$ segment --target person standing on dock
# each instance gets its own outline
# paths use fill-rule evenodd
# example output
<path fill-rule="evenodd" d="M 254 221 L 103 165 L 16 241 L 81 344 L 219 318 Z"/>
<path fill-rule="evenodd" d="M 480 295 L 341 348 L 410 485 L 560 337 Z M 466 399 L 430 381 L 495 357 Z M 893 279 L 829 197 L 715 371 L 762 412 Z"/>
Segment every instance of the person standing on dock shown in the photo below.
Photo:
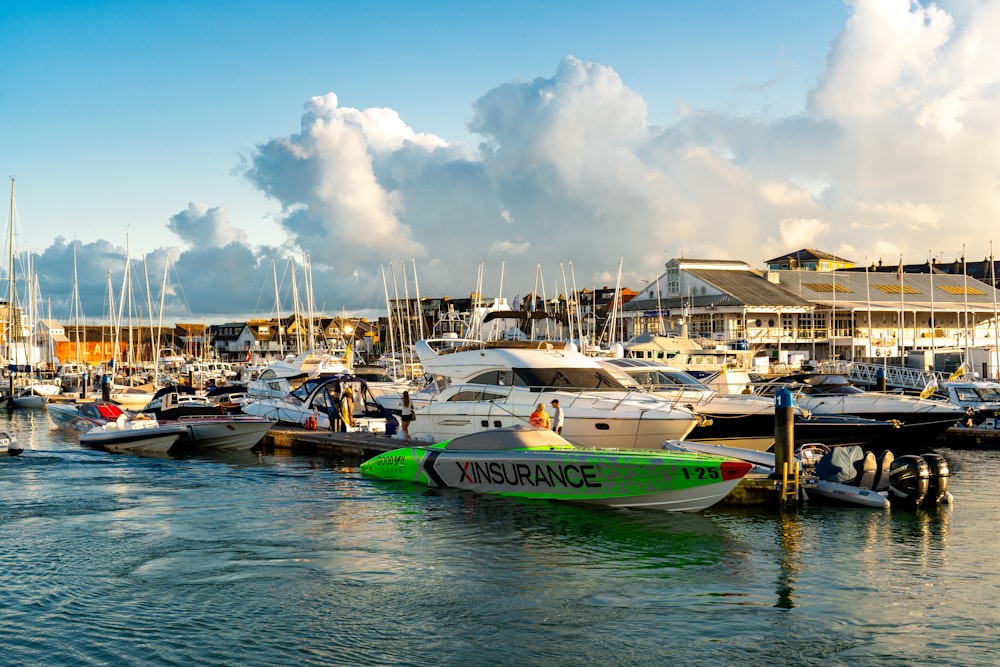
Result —
<path fill-rule="evenodd" d="M 561 435 L 564 421 L 564 414 L 558 399 L 554 399 L 550 402 L 553 408 L 553 412 L 550 419 L 551 425 L 551 429 L 556 433 Z"/>
<path fill-rule="evenodd" d="M 342 407 L 344 416 L 344 420 L 348 427 L 353 427 L 355 426 L 353 418 L 355 401 L 353 391 L 349 386 L 345 388 L 342 403 Z"/>
<path fill-rule="evenodd" d="M 402 395 L 401 420 L 405 443 L 410 441 L 409 426 L 410 422 L 414 420 L 414 413 L 413 409 L 408 391 L 404 391 Z"/>

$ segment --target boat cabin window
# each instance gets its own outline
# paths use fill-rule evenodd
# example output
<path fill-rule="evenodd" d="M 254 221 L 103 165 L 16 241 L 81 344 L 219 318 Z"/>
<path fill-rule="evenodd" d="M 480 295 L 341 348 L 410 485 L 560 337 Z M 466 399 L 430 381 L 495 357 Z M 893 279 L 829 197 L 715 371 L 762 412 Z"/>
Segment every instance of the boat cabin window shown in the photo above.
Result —
<path fill-rule="evenodd" d="M 487 371 L 476 376 L 469 380 L 470 383 L 497 386 L 512 386 L 513 372 L 510 370 L 500 369 Z"/>
<path fill-rule="evenodd" d="M 554 388 L 572 391 L 590 391 L 595 390 L 620 391 L 627 388 L 607 371 L 600 368 L 513 368 L 515 386 L 527 387 L 533 391 L 540 391 Z"/>
<path fill-rule="evenodd" d="M 447 400 L 450 402 L 477 402 L 481 400 L 483 393 L 481 390 L 463 390 L 455 393 Z"/>

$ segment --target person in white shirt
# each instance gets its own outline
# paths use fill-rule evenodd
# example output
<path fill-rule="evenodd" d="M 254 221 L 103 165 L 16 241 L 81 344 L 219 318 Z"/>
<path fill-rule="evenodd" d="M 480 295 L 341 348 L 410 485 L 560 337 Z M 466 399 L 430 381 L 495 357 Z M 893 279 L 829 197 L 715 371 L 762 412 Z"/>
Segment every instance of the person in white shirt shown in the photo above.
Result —
<path fill-rule="evenodd" d="M 553 411 L 550 421 L 552 430 L 561 436 L 564 420 L 564 414 L 558 399 L 552 399 L 551 404 Z"/>

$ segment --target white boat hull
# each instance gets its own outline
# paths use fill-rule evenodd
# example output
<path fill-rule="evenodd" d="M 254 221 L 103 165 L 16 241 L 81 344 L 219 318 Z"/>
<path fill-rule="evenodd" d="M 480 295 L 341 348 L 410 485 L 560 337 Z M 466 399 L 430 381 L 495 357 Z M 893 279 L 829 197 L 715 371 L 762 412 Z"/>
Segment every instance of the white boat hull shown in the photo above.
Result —
<path fill-rule="evenodd" d="M 95 428 L 80 436 L 81 444 L 118 452 L 155 453 L 168 453 L 186 433 L 186 429 L 179 425 L 162 425 L 152 420 L 137 422 L 126 422 L 123 427 L 114 422 Z"/>
<path fill-rule="evenodd" d="M 186 434 L 181 441 L 198 449 L 221 451 L 248 451 L 259 443 L 274 424 L 272 420 L 264 419 L 234 417 L 230 418 L 205 418 L 192 417 L 180 419 L 176 422 L 160 422 L 164 423 L 176 423 L 185 427 Z"/>
<path fill-rule="evenodd" d="M 815 496 L 831 500 L 881 509 L 889 508 L 890 502 L 887 496 L 874 490 L 823 480 L 805 480 L 803 487 L 809 497 Z"/>

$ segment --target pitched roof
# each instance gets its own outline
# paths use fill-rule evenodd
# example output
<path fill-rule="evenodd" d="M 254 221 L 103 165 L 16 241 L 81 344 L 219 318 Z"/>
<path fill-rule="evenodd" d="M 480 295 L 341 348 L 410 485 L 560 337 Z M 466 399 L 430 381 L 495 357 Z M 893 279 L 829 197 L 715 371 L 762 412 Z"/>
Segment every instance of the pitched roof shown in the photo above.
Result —
<path fill-rule="evenodd" d="M 633 311 L 655 309 L 658 305 L 665 309 L 675 309 L 687 304 L 697 308 L 713 305 L 717 307 L 732 306 L 764 307 L 775 306 L 805 308 L 811 308 L 813 304 L 782 286 L 771 282 L 758 271 L 752 270 L 737 271 L 722 269 L 686 269 L 688 274 L 714 287 L 722 293 L 660 299 L 634 299 L 623 305 L 623 311 Z"/>
<path fill-rule="evenodd" d="M 804 248 L 772 259 L 766 260 L 765 264 L 769 264 L 779 262 L 783 260 L 794 260 L 799 263 L 810 260 L 824 260 L 840 262 L 853 263 L 852 261 L 831 254 L 820 250 L 808 248 Z"/>
<path fill-rule="evenodd" d="M 709 284 L 732 297 L 741 305 L 754 306 L 809 306 L 812 304 L 806 299 L 802 298 L 779 284 L 773 284 L 758 271 L 734 271 L 699 269 L 688 270 L 690 275 Z"/>
<path fill-rule="evenodd" d="M 963 311 L 967 304 L 970 311 L 992 310 L 995 296 L 992 287 L 971 277 L 939 273 L 914 274 L 906 273 L 898 280 L 896 272 L 881 272 L 835 271 L 831 272 L 775 271 L 781 285 L 796 294 L 814 303 L 829 305 L 836 303 L 837 308 L 874 308 L 898 310 L 902 302 L 907 309 L 922 308 L 944 311 Z"/>

